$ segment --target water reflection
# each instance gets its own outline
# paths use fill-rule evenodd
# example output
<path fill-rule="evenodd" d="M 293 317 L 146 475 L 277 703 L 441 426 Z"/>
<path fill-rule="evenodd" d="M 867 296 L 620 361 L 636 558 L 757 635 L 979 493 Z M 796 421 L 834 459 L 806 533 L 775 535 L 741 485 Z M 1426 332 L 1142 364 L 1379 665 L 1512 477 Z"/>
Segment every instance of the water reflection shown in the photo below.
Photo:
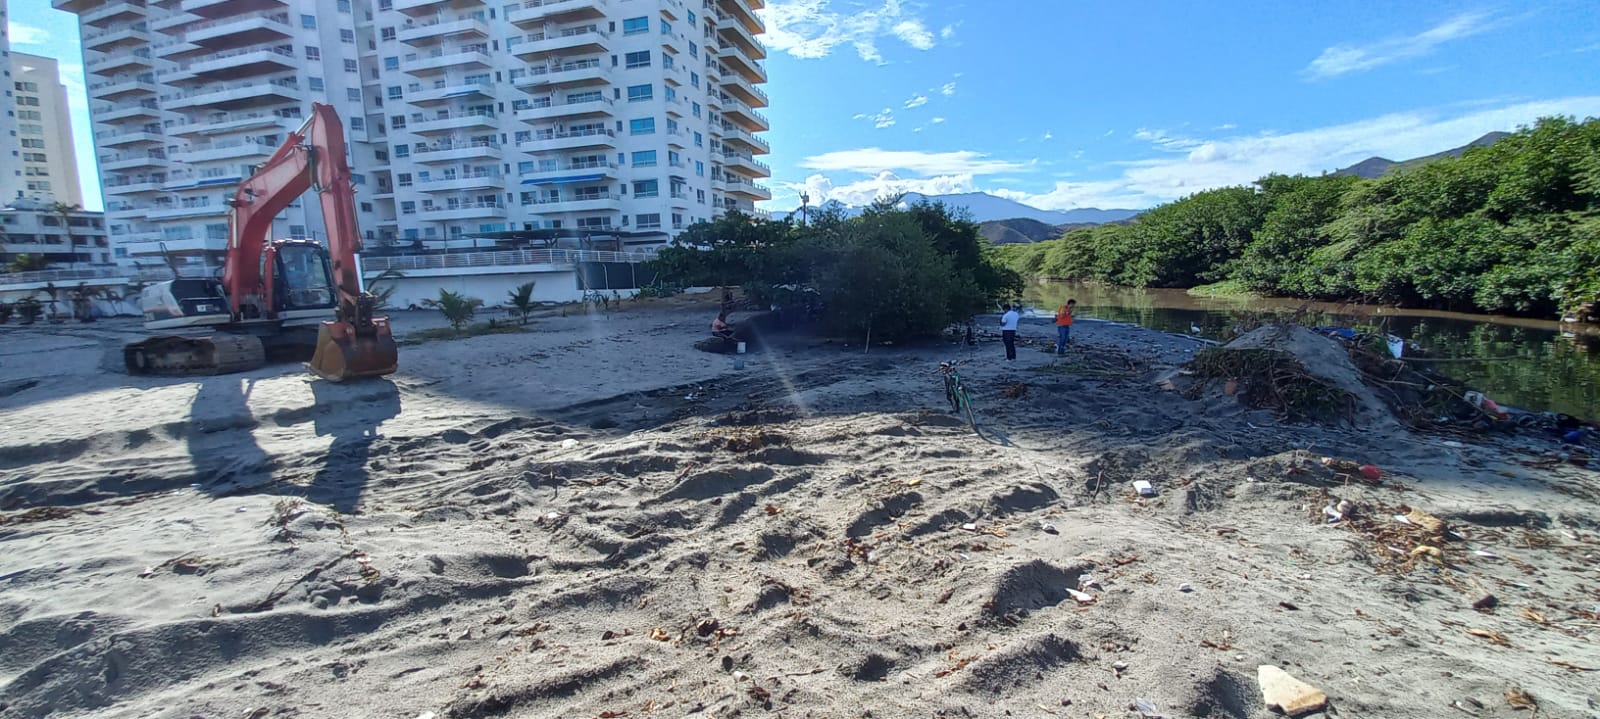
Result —
<path fill-rule="evenodd" d="M 1212 299 L 1191 297 L 1181 290 L 1145 290 L 1061 282 L 1031 283 L 1024 299 L 1046 316 L 1069 298 L 1078 299 L 1077 316 L 1131 323 L 1166 331 L 1189 333 L 1195 327 L 1203 337 L 1222 338 L 1232 329 L 1237 312 L 1303 313 L 1304 323 L 1385 329 L 1422 347 L 1435 356 L 1449 358 L 1500 358 L 1489 362 L 1437 363 L 1438 370 L 1480 389 L 1498 401 L 1527 409 L 1563 412 L 1591 419 L 1600 418 L 1600 336 L 1590 328 L 1577 334 L 1553 321 L 1373 307 L 1276 299 Z"/>

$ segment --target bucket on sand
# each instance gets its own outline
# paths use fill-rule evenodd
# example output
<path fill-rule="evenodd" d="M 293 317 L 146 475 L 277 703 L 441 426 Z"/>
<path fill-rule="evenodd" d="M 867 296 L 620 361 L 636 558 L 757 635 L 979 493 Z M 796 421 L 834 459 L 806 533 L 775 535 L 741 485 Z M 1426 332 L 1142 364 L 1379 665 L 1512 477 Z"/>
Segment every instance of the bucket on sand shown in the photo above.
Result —
<path fill-rule="evenodd" d="M 736 349 L 736 354 L 742 355 L 746 353 L 746 343 L 742 341 L 737 342 Z"/>

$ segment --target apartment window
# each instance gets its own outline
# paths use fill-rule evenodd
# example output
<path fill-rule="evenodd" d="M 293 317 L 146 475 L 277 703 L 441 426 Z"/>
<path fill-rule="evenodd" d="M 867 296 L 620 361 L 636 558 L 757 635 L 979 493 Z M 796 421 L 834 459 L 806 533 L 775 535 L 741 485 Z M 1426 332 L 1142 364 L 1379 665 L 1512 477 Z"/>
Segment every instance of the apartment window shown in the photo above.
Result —
<path fill-rule="evenodd" d="M 392 0 L 379 0 L 378 6 L 380 11 L 387 11 L 392 9 Z"/>
<path fill-rule="evenodd" d="M 320 60 L 320 48 L 313 46 L 306 46 L 304 50 L 306 59 L 311 60 Z"/>
<path fill-rule="evenodd" d="M 392 27 L 384 27 L 380 29 L 380 39 L 387 41 L 393 41 L 396 37 L 396 28 Z"/>
<path fill-rule="evenodd" d="M 411 173 L 400 173 L 396 175 L 396 182 L 398 187 L 407 187 L 411 186 L 413 181 Z M 402 148 L 398 145 L 396 148 L 396 156 L 403 156 L 399 152 Z"/>
<path fill-rule="evenodd" d="M 659 196 L 659 184 L 658 180 L 645 180 L 633 182 L 633 193 L 635 198 L 651 198 Z"/>
<path fill-rule="evenodd" d="M 400 214 L 407 215 L 415 214 L 416 204 L 414 201 L 402 201 L 400 204 Z"/>
<path fill-rule="evenodd" d="M 36 107 L 40 106 L 40 102 L 37 97 L 27 96 L 18 96 L 16 99 L 16 104 L 20 106 L 31 106 Z"/>
<path fill-rule="evenodd" d="M 628 102 L 634 102 L 647 101 L 653 99 L 653 84 L 645 84 L 641 85 L 630 86 L 627 88 Z"/>
<path fill-rule="evenodd" d="M 46 153 L 23 153 L 23 159 L 26 161 L 43 163 L 48 161 Z"/>
<path fill-rule="evenodd" d="M 39 111 L 24 110 L 16 112 L 19 120 L 31 120 L 42 121 L 42 116 Z"/>
<path fill-rule="evenodd" d="M 359 73 L 359 67 L 357 61 L 353 59 L 345 59 L 343 62 L 344 71 L 351 73 Z"/>
<path fill-rule="evenodd" d="M 517 172 L 520 174 L 529 174 L 535 171 L 535 163 L 532 161 L 520 161 L 517 166 Z"/>
<path fill-rule="evenodd" d="M 691 102 L 692 111 L 692 115 L 697 118 L 701 116 L 701 105 L 696 102 Z"/>
<path fill-rule="evenodd" d="M 43 129 L 42 125 L 30 124 L 19 124 L 19 130 L 25 134 L 43 134 Z"/>
<path fill-rule="evenodd" d="M 311 91 L 323 91 L 325 88 L 323 79 L 316 77 L 308 77 L 308 86 Z"/>
<path fill-rule="evenodd" d="M 365 127 L 364 118 L 358 117 L 353 117 L 350 121 L 350 129 L 354 131 L 365 131 Z M 351 92 L 359 95 L 359 90 L 351 90 Z"/>
<path fill-rule="evenodd" d="M 705 194 L 705 190 L 696 190 L 697 202 L 700 204 L 706 204 Z"/>
<path fill-rule="evenodd" d="M 703 134 L 697 131 L 693 133 L 693 142 L 696 147 L 700 147 L 703 146 Z"/>
<path fill-rule="evenodd" d="M 683 229 L 684 226 L 683 215 L 679 213 L 672 213 L 671 217 L 673 229 Z"/>
<path fill-rule="evenodd" d="M 504 44 L 507 49 L 511 48 L 522 43 L 524 39 L 524 37 L 520 35 L 514 35 L 506 38 L 505 37 Z"/>
<path fill-rule="evenodd" d="M 301 16 L 302 27 L 306 29 L 315 29 L 317 26 L 316 16 L 303 14 Z"/>
<path fill-rule="evenodd" d="M 654 167 L 657 163 L 657 155 L 655 150 L 646 150 L 644 151 L 636 151 L 631 154 L 631 163 L 633 167 Z"/>
<path fill-rule="evenodd" d="M 668 22 L 663 20 L 661 23 L 661 34 L 666 35 L 670 35 L 672 32 L 671 24 Z"/>
<path fill-rule="evenodd" d="M 655 229 L 661 227 L 661 217 L 660 213 L 646 213 L 644 214 L 639 214 L 635 216 L 635 229 Z"/>
<path fill-rule="evenodd" d="M 651 64 L 651 55 L 649 51 L 640 51 L 636 52 L 630 52 L 625 55 L 625 65 L 627 69 L 649 67 Z"/>
<path fill-rule="evenodd" d="M 337 0 L 336 6 L 338 12 L 349 14 L 351 11 L 351 4 L 350 0 Z"/>
<path fill-rule="evenodd" d="M 692 11 L 687 11 L 687 20 L 688 24 L 692 27 L 697 27 L 696 14 Z"/>
<path fill-rule="evenodd" d="M 695 165 L 696 167 L 696 175 L 704 177 L 705 173 L 705 169 L 704 162 L 700 161 L 696 161 Z"/>
<path fill-rule="evenodd" d="M 625 35 L 630 35 L 648 32 L 648 17 L 640 17 L 630 18 L 623 20 L 623 30 Z"/>
<path fill-rule="evenodd" d="M 390 86 L 386 88 L 386 93 L 389 100 L 398 100 L 402 98 L 402 86 Z"/>
<path fill-rule="evenodd" d="M 654 117 L 634 119 L 629 121 L 629 129 L 631 135 L 643 135 L 655 133 L 655 126 Z"/>
<path fill-rule="evenodd" d="M 698 73 L 691 71 L 690 75 L 691 77 L 691 86 L 697 88 L 700 86 L 700 78 Z"/>
<path fill-rule="evenodd" d="M 663 67 L 670 69 L 675 66 L 675 62 L 672 56 L 664 54 L 663 57 Z"/>
<path fill-rule="evenodd" d="M 601 217 L 587 217 L 577 219 L 576 225 L 580 229 L 585 229 L 596 230 L 609 228 L 611 224 L 609 218 Z M 554 227 L 559 228 L 559 221 L 555 221 Z M 624 222 L 627 217 L 624 216 Z"/>
<path fill-rule="evenodd" d="M 355 38 L 353 30 L 347 29 L 341 29 L 340 32 L 341 41 L 345 43 L 354 44 Z"/>
<path fill-rule="evenodd" d="M 398 56 L 384 57 L 383 63 L 386 70 L 398 70 L 399 64 L 399 60 Z"/>
<path fill-rule="evenodd" d="M 38 85 L 34 82 L 23 81 L 14 83 L 16 90 L 24 92 L 38 92 Z"/>
<path fill-rule="evenodd" d="M 383 150 L 375 150 L 374 153 L 375 159 L 380 162 L 385 162 L 389 160 L 389 155 L 387 151 Z"/>
<path fill-rule="evenodd" d="M 520 204 L 526 206 L 534 203 L 534 192 L 521 192 L 519 195 L 519 200 Z"/>
<path fill-rule="evenodd" d="M 691 57 L 698 57 L 698 47 L 694 42 L 690 42 L 688 48 L 689 46 L 689 53 Z"/>

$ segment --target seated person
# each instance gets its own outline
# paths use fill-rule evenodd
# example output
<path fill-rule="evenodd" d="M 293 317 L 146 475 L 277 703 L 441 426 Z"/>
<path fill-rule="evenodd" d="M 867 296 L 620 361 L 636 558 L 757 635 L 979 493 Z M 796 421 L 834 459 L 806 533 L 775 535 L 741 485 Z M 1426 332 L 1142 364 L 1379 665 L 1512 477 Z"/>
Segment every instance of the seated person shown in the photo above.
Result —
<path fill-rule="evenodd" d="M 713 321 L 711 327 L 713 336 L 723 339 L 733 339 L 734 335 L 733 330 L 726 320 L 727 316 L 727 311 L 722 311 Z"/>

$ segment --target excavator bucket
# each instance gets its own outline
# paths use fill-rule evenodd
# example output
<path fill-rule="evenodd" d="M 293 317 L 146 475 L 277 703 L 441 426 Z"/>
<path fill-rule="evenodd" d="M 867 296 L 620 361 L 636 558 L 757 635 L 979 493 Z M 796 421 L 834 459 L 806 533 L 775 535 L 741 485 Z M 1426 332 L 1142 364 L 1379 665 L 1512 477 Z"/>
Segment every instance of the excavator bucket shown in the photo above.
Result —
<path fill-rule="evenodd" d="M 307 368 L 320 377 L 336 382 L 354 378 L 383 376 L 397 371 L 397 347 L 385 318 L 374 318 L 372 327 L 363 332 L 348 322 L 334 321 L 323 322 L 320 328 L 314 355 Z"/>

